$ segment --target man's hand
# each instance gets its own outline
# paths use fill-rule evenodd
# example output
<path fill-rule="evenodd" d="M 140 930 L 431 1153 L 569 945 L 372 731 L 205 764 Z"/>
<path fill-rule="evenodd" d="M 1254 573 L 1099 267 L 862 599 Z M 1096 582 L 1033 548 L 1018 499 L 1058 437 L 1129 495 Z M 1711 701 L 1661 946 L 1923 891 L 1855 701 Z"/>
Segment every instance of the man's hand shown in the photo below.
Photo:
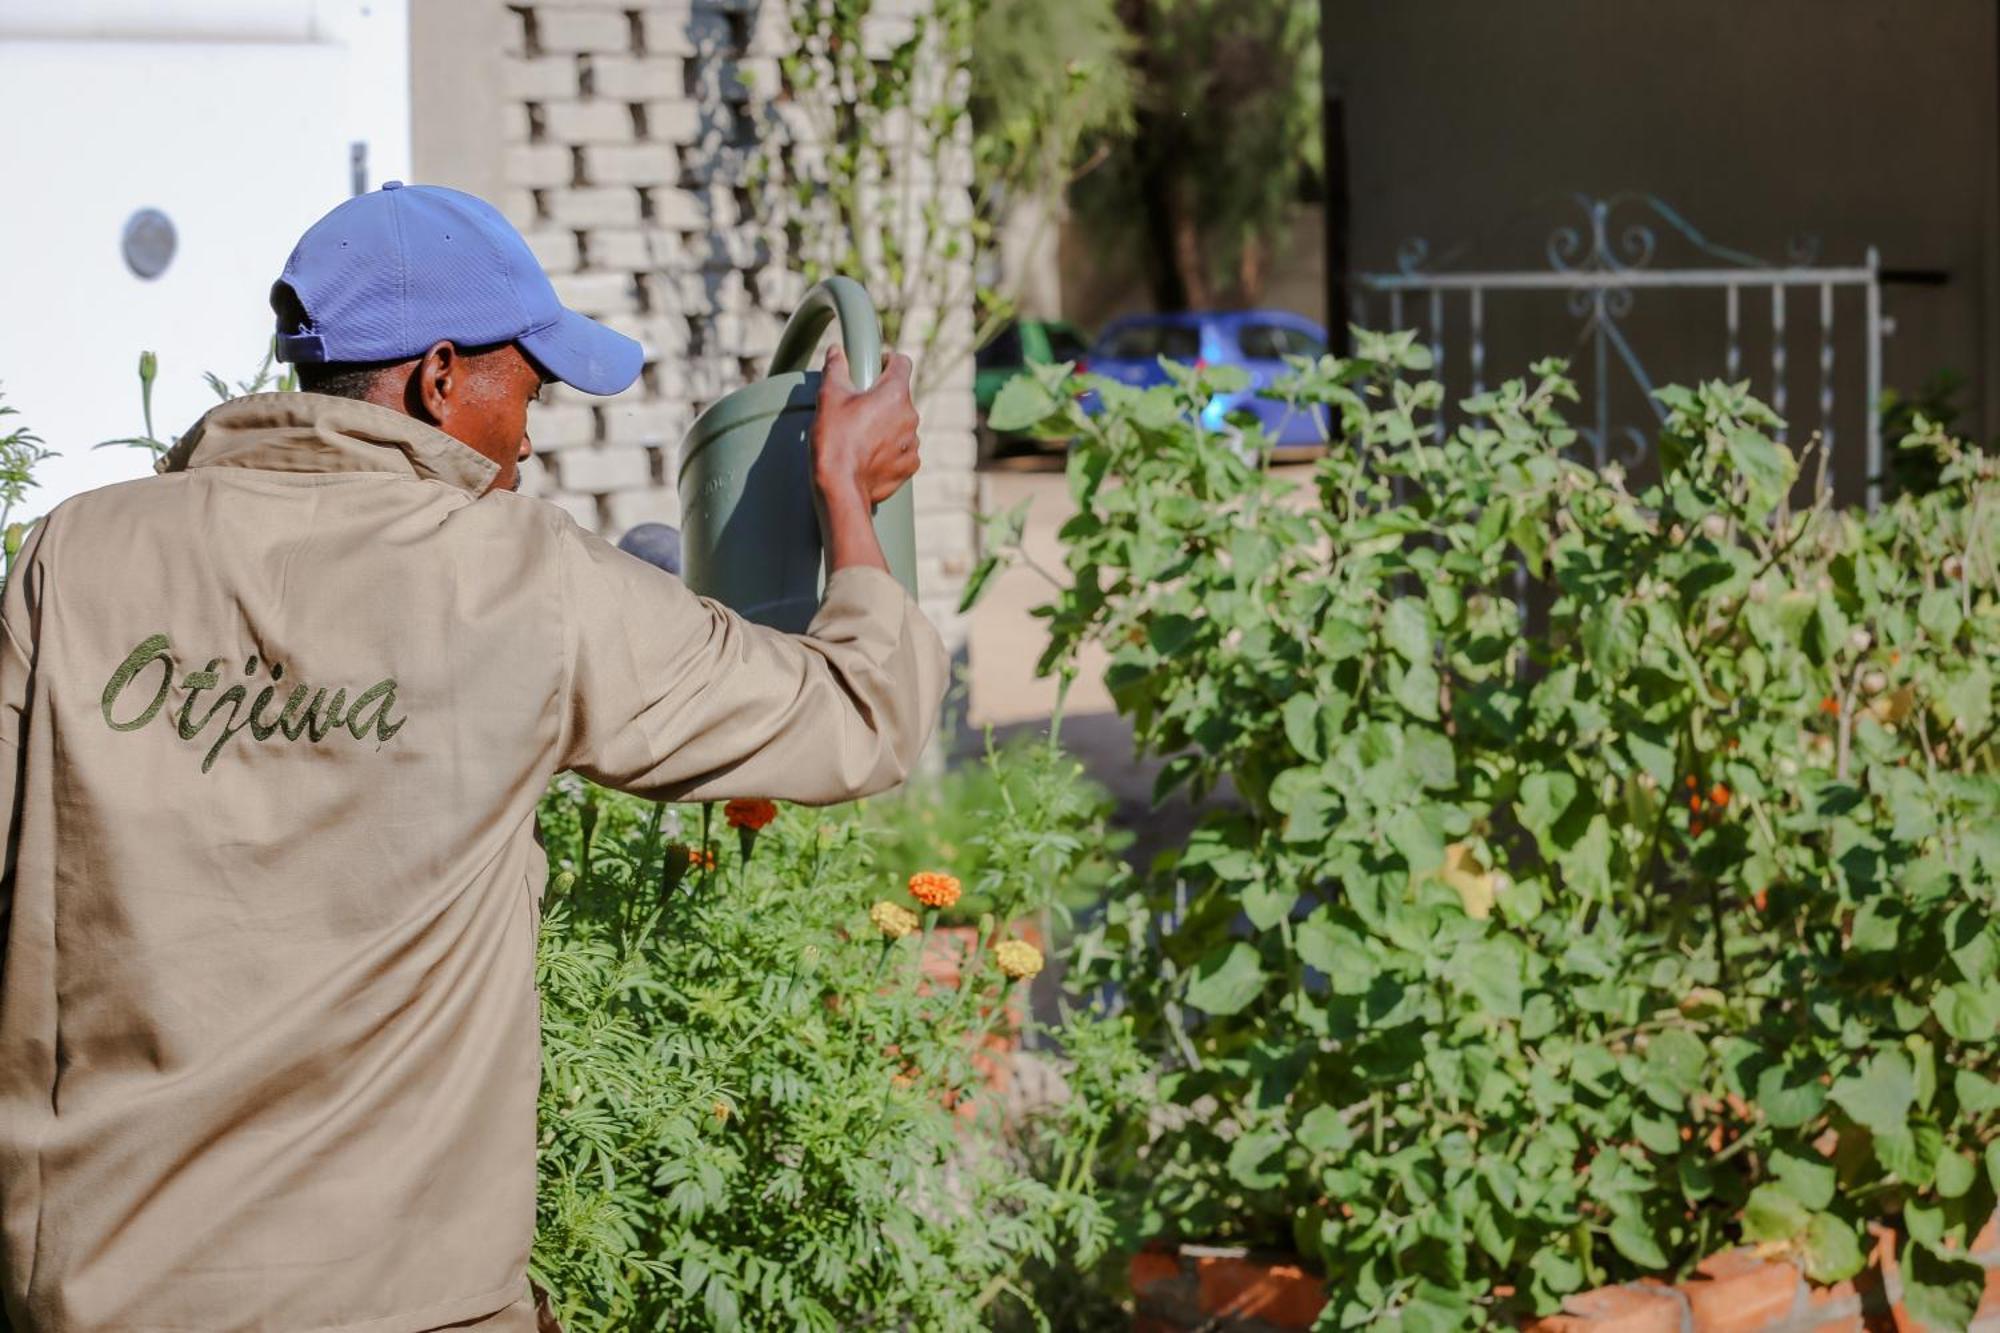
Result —
<path fill-rule="evenodd" d="M 872 509 L 906 484 L 919 468 L 918 417 L 911 395 L 912 362 L 902 354 L 891 355 L 876 383 L 865 393 L 854 388 L 845 354 L 837 346 L 828 352 L 811 439 L 815 485 L 830 570 L 853 566 L 888 568 L 873 530 Z"/>

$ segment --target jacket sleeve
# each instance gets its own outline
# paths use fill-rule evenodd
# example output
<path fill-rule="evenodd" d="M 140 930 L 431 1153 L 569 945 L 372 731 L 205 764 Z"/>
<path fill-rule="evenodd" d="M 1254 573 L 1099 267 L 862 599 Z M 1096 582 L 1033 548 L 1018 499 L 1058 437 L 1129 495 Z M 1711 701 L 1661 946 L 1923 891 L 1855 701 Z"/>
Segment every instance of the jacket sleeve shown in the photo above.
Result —
<path fill-rule="evenodd" d="M 681 581 L 565 521 L 562 590 L 569 638 L 562 765 L 608 786 L 664 801 L 759 797 L 823 804 L 870 795 L 905 779 L 930 737 L 946 688 L 948 660 L 936 631 L 893 578 L 878 570 L 849 568 L 830 577 L 821 609 L 804 635 L 789 635 L 752 624 L 721 605 L 691 593 Z"/>
<path fill-rule="evenodd" d="M 0 600 L 0 858 L 0 945 L 0 957 L 4 957 L 10 932 L 15 877 L 22 776 L 26 760 L 28 705 L 36 657 L 39 592 L 36 561 L 46 521 L 37 523 L 27 535 L 13 563 Z"/>

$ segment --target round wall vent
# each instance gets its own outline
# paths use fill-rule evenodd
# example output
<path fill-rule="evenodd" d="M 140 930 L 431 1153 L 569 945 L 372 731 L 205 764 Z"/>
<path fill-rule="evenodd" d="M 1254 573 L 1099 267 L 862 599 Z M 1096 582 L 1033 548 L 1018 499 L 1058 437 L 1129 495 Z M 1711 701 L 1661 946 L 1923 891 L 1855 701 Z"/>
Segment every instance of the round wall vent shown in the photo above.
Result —
<path fill-rule="evenodd" d="M 177 236 L 174 225 L 164 213 L 156 209 L 146 208 L 135 212 L 125 224 L 121 244 L 124 260 L 133 273 L 143 279 L 156 279 L 170 266 L 176 252 Z"/>

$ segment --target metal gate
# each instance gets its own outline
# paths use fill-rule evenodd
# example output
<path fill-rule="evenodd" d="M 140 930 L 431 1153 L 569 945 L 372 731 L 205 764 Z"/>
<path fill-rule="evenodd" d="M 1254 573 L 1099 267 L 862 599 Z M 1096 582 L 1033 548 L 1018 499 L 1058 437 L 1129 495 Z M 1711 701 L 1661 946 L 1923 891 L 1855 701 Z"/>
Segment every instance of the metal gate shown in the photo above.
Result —
<path fill-rule="evenodd" d="M 1683 293 L 1712 306 L 1715 328 L 1722 334 L 1719 365 L 1704 360 L 1702 373 L 1736 380 L 1747 376 L 1781 417 L 1787 417 L 1791 346 L 1795 330 L 1816 332 L 1817 433 L 1825 456 L 1828 486 L 1842 463 L 1836 440 L 1836 413 L 1859 393 L 1866 501 L 1871 509 L 1879 500 L 1883 461 L 1879 417 L 1884 326 L 1878 256 L 1872 246 L 1860 267 L 1819 266 L 1815 246 L 1795 246 L 1789 265 L 1776 265 L 1712 243 L 1664 202 L 1650 195 L 1626 193 L 1599 198 L 1573 195 L 1585 223 L 1557 226 L 1545 239 L 1546 269 L 1509 271 L 1435 270 L 1423 241 L 1407 242 L 1398 252 L 1396 273 L 1360 273 L 1353 279 L 1352 318 L 1363 327 L 1416 328 L 1426 337 L 1449 402 L 1461 388 L 1477 394 L 1486 388 L 1489 323 L 1496 329 L 1507 319 L 1507 299 L 1535 292 L 1560 294 L 1577 329 L 1573 353 L 1588 420 L 1577 428 L 1596 464 L 1644 462 L 1651 457 L 1653 436 L 1666 415 L 1628 325 L 1638 293 Z M 1857 292 L 1862 306 L 1860 373 L 1835 360 L 1841 294 Z M 1613 408 L 1620 371 L 1653 411 L 1651 422 Z M 1768 340 L 1768 369 L 1744 367 L 1746 330 Z M 1654 267 L 1663 235 L 1688 249 L 1686 266 Z M 1454 340 L 1450 326 L 1459 320 L 1462 333 Z"/>

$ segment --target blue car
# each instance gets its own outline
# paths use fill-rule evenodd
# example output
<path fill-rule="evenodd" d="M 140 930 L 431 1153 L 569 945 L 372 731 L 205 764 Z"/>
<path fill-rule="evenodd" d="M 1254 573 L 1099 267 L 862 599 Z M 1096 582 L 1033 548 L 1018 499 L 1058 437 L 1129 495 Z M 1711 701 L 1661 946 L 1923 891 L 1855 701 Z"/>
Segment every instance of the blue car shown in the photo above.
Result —
<path fill-rule="evenodd" d="M 1321 422 L 1310 411 L 1294 411 L 1281 399 L 1264 396 L 1261 389 L 1290 372 L 1285 356 L 1319 357 L 1328 350 L 1324 328 L 1300 316 L 1277 309 L 1140 315 L 1116 320 L 1103 330 L 1089 357 L 1089 371 L 1141 389 L 1167 381 L 1160 359 L 1193 366 L 1236 365 L 1248 372 L 1251 386 L 1241 393 L 1217 396 L 1204 414 L 1204 423 L 1213 428 L 1222 427 L 1226 414 L 1239 407 L 1253 411 L 1280 449 L 1323 445 L 1326 437 Z"/>

